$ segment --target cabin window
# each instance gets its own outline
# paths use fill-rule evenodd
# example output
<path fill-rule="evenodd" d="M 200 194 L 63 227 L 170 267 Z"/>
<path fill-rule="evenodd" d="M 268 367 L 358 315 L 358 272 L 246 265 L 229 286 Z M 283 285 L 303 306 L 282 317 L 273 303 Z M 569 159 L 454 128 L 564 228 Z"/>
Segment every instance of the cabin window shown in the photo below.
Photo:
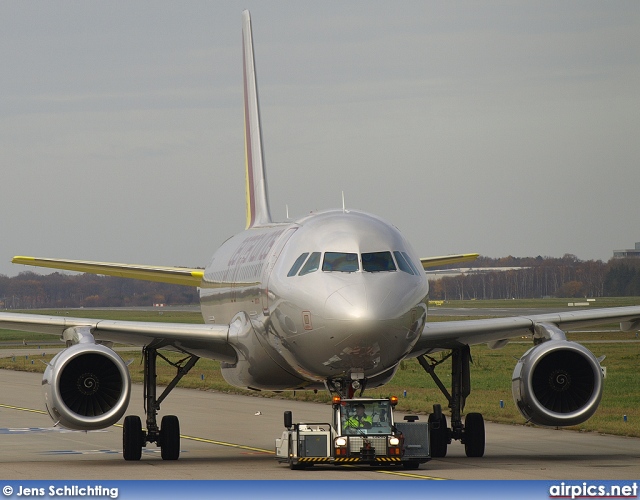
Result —
<path fill-rule="evenodd" d="M 362 256 L 363 270 L 366 272 L 376 272 L 395 271 L 396 267 L 390 251 L 383 252 L 363 253 Z"/>
<path fill-rule="evenodd" d="M 301 276 L 317 271 L 319 267 L 321 254 L 320 252 L 313 252 L 303 267 L 299 274 Z"/>
<path fill-rule="evenodd" d="M 398 265 L 401 271 L 414 275 L 415 274 L 412 269 L 408 262 L 406 260 L 402 253 L 398 251 L 393 251 L 394 255 Z"/>
<path fill-rule="evenodd" d="M 289 277 L 295 276 L 306 259 L 309 254 L 308 252 L 302 254 L 297 258 L 292 267 L 287 275 Z"/>
<path fill-rule="evenodd" d="M 325 252 L 322 269 L 323 271 L 336 272 L 355 272 L 359 270 L 358 255 L 353 253 Z"/>

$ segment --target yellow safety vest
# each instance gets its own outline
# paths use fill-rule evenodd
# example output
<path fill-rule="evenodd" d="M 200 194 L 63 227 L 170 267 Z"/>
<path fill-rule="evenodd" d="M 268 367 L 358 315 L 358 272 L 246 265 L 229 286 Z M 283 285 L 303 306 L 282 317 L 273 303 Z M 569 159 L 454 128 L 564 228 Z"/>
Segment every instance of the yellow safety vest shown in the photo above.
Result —
<path fill-rule="evenodd" d="M 356 428 L 365 427 L 367 423 L 369 427 L 372 426 L 372 417 L 364 414 L 361 418 L 356 415 L 349 418 L 346 422 L 345 427 L 350 428 Z"/>

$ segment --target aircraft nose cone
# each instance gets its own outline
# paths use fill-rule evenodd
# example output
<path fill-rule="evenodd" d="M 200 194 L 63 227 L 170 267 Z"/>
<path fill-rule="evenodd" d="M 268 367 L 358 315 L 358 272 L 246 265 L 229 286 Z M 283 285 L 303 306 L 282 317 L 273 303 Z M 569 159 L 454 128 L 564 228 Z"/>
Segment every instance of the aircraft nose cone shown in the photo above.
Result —
<path fill-rule="evenodd" d="M 363 283 L 348 285 L 343 287 L 330 294 L 325 303 L 325 318 L 336 320 L 377 320 L 394 319 L 399 313 L 392 300 L 390 300 L 391 291 L 389 288 L 367 287 Z"/>
<path fill-rule="evenodd" d="M 330 294 L 325 303 L 325 319 L 359 319 L 363 317 L 368 309 L 365 286 L 362 284 L 355 284 L 345 286 Z"/>
<path fill-rule="evenodd" d="M 314 359 L 322 358 L 322 366 L 316 366 L 316 370 L 330 376 L 362 371 L 367 376 L 373 376 L 395 365 L 410 349 L 416 338 L 416 331 L 412 330 L 411 325 L 416 322 L 415 314 L 416 302 L 405 292 L 407 288 L 397 276 L 389 273 L 360 276 L 350 276 L 353 280 L 360 279 L 358 283 L 339 283 L 327 296 L 324 307 L 324 327 L 325 337 L 322 343 L 317 342 L 317 336 L 309 336 L 310 342 L 309 349 L 299 349 L 306 356 L 313 352 Z"/>

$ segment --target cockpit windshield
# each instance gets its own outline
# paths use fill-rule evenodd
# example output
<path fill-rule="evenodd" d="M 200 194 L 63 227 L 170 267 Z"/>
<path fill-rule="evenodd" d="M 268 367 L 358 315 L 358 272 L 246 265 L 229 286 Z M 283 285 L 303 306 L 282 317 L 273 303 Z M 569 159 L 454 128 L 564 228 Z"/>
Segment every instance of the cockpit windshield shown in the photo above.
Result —
<path fill-rule="evenodd" d="M 325 252 L 322 268 L 323 271 L 354 272 L 359 270 L 358 254 L 353 253 Z"/>
<path fill-rule="evenodd" d="M 418 274 L 416 270 L 414 273 L 414 268 L 407 254 L 406 253 L 402 253 L 398 251 L 393 251 L 394 255 L 401 271 L 405 272 L 409 274 Z"/>
<path fill-rule="evenodd" d="M 299 274 L 301 276 L 317 271 L 319 267 L 321 254 L 320 252 L 313 252 L 309 258 L 306 262 Z"/>
<path fill-rule="evenodd" d="M 388 400 L 374 401 L 368 401 L 342 401 L 340 408 L 340 418 L 342 433 L 344 435 L 371 434 L 391 434 L 391 421 L 390 404 Z"/>
<path fill-rule="evenodd" d="M 296 275 L 309 254 L 308 252 L 305 252 L 298 257 L 294 263 L 287 276 L 289 277 L 294 276 Z"/>
<path fill-rule="evenodd" d="M 363 253 L 362 256 L 363 270 L 366 272 L 372 272 L 395 271 L 396 267 L 390 252 L 386 251 L 385 252 Z"/>
<path fill-rule="evenodd" d="M 305 252 L 298 256 L 287 274 L 288 277 L 307 275 L 321 269 L 324 272 L 339 272 L 350 273 L 362 271 L 371 273 L 400 271 L 417 276 L 421 275 L 406 252 L 396 251 L 381 251 L 358 254 L 353 252 L 332 252 Z"/>

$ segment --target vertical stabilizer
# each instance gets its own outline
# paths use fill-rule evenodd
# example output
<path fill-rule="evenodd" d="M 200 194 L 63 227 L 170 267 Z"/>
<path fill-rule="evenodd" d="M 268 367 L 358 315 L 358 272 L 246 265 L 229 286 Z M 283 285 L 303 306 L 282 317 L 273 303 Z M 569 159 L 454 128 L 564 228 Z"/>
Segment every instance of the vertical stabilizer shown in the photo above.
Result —
<path fill-rule="evenodd" d="M 247 217 L 246 228 L 270 223 L 271 219 L 267 191 L 267 185 L 264 161 L 260 118 L 252 36 L 251 20 L 249 11 L 245 10 L 243 14 L 243 54 L 244 68 L 245 152 L 246 174 L 246 211 Z"/>

